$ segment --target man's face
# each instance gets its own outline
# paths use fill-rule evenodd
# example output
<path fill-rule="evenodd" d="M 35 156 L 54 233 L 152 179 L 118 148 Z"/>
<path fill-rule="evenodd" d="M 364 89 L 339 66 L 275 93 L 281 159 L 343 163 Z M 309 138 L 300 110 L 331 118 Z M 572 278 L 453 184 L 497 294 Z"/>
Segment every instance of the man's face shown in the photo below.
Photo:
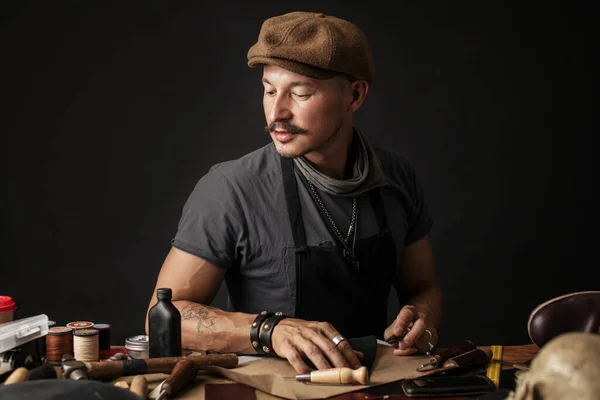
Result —
<path fill-rule="evenodd" d="M 337 141 L 340 129 L 351 123 L 351 113 L 349 105 L 351 98 L 349 85 L 343 78 L 337 77 L 326 80 L 312 79 L 273 65 L 265 65 L 262 80 L 264 86 L 263 105 L 267 124 L 266 129 L 270 134 L 275 144 L 277 150 L 283 157 L 298 157 L 313 152 L 319 152 L 332 145 Z"/>

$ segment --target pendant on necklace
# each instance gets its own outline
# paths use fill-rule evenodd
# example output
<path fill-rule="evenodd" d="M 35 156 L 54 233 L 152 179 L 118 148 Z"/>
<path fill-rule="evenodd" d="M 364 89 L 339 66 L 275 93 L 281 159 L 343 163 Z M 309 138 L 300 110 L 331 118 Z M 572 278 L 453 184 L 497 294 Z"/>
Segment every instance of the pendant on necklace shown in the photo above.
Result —
<path fill-rule="evenodd" d="M 357 269 L 359 268 L 359 261 L 358 261 L 356 256 L 353 252 L 346 249 L 343 250 L 343 255 L 345 259 L 349 262 Z"/>

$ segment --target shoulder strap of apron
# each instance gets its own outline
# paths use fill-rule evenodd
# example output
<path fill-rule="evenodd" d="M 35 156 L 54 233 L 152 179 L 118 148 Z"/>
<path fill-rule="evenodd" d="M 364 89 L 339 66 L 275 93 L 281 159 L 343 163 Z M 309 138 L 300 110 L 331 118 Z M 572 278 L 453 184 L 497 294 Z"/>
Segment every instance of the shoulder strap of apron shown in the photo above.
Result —
<path fill-rule="evenodd" d="M 299 201 L 299 199 L 294 171 L 294 164 L 292 158 L 280 157 L 281 163 L 285 196 L 294 242 L 294 245 L 298 248 L 302 248 L 306 246 L 306 239 Z"/>
<path fill-rule="evenodd" d="M 387 227 L 386 215 L 382 198 L 381 192 L 381 188 L 377 188 L 369 191 L 370 202 L 373 208 L 378 226 L 380 231 Z"/>

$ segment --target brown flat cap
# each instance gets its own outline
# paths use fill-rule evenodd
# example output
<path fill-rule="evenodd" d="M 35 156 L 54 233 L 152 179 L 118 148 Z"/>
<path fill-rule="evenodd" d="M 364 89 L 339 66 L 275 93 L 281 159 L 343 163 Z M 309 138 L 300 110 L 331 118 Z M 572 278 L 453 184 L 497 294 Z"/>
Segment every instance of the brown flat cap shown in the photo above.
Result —
<path fill-rule="evenodd" d="M 304 12 L 293 12 L 269 18 L 262 24 L 257 43 L 250 48 L 247 55 L 249 67 L 254 67 L 266 64 L 273 64 L 285 69 L 316 79 L 327 79 L 339 74 L 344 74 L 354 79 L 367 81 L 371 84 L 373 77 L 373 62 L 370 48 L 365 35 L 357 26 L 348 21 L 320 13 Z"/>

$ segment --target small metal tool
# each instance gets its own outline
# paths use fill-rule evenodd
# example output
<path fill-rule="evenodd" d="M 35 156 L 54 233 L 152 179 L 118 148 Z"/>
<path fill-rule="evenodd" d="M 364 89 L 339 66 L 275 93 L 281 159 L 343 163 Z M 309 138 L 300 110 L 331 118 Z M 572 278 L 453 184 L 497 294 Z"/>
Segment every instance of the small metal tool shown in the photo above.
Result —
<path fill-rule="evenodd" d="M 523 370 L 528 370 L 531 368 L 525 364 L 521 363 L 513 363 L 502 360 L 496 360 L 492 359 L 491 362 L 497 362 L 503 365 L 506 365 L 512 367 L 516 369 Z"/>
<path fill-rule="evenodd" d="M 84 379 L 88 379 L 88 371 L 85 363 L 77 360 L 63 359 L 65 360 L 62 363 L 62 377 L 65 379 L 80 380 Z"/>
<path fill-rule="evenodd" d="M 398 336 L 394 335 L 390 336 L 389 338 L 385 340 L 388 344 L 392 345 L 397 343 L 403 340 L 405 336 L 409 333 L 411 329 L 407 328 L 402 334 Z M 427 348 L 420 348 L 416 346 L 419 350 L 423 352 L 427 355 L 431 355 L 432 352 L 435 346 L 431 343 L 432 337 L 433 337 L 432 333 L 428 330 L 425 330 L 425 333 L 429 334 L 429 339 L 427 342 Z"/>
<path fill-rule="evenodd" d="M 399 341 L 403 340 L 407 333 L 410 332 L 410 328 L 407 328 L 402 334 L 398 336 L 394 335 L 390 336 L 389 338 L 385 340 L 388 344 L 392 345 L 399 342 Z"/>

